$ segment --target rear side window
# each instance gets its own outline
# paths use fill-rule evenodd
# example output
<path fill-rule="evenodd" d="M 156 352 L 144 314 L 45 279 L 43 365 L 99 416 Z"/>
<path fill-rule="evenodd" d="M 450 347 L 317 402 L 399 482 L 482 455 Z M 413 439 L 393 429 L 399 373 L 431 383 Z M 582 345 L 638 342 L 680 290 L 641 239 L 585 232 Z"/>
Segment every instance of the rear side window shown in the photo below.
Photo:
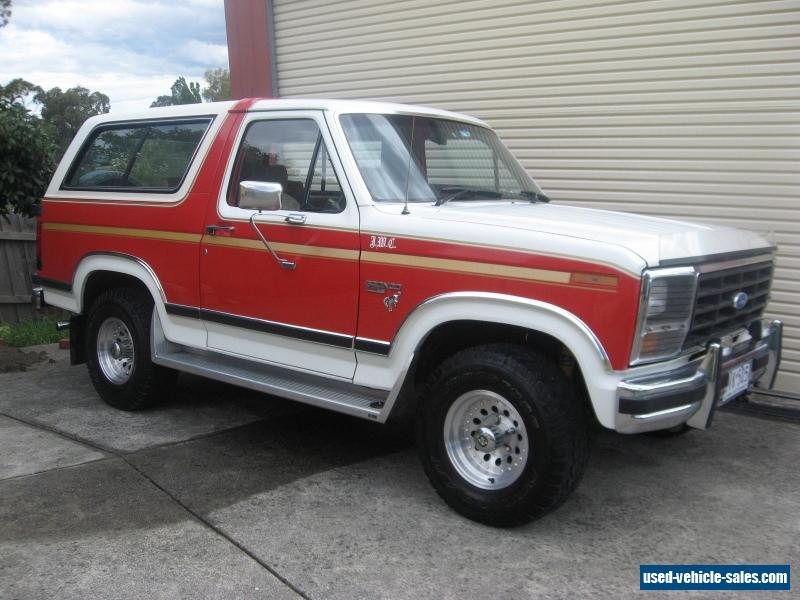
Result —
<path fill-rule="evenodd" d="M 70 189 L 137 192 L 174 192 L 179 188 L 194 156 L 210 123 L 210 118 L 188 120 L 147 122 L 115 125 L 100 127 L 94 131 L 85 144 L 67 176 L 63 188 Z"/>

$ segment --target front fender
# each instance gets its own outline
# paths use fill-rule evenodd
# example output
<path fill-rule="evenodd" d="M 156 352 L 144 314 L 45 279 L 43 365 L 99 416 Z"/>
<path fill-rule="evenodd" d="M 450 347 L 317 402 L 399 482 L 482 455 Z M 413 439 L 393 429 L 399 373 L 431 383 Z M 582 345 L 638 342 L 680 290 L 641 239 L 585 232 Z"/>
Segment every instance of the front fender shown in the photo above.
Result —
<path fill-rule="evenodd" d="M 602 424 L 613 427 L 615 412 L 616 390 L 618 379 L 615 375 L 608 356 L 599 340 L 585 323 L 572 313 L 552 304 L 510 295 L 481 292 L 457 292 L 433 297 L 420 304 L 405 319 L 393 341 L 388 358 L 359 352 L 355 380 L 356 384 L 393 390 L 384 410 L 387 418 L 404 379 L 412 357 L 436 327 L 452 321 L 478 321 L 517 326 L 549 335 L 557 339 L 568 348 L 581 368 L 596 415 Z"/>

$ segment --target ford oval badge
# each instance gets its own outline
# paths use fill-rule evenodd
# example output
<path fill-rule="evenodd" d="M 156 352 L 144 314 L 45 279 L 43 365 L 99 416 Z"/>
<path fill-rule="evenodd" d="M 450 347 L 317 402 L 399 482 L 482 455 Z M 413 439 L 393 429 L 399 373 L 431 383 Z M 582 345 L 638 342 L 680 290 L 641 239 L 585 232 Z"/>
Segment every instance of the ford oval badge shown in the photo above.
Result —
<path fill-rule="evenodd" d="M 748 294 L 744 292 L 737 292 L 733 297 L 732 301 L 733 307 L 737 310 L 741 310 L 747 305 L 749 298 Z"/>

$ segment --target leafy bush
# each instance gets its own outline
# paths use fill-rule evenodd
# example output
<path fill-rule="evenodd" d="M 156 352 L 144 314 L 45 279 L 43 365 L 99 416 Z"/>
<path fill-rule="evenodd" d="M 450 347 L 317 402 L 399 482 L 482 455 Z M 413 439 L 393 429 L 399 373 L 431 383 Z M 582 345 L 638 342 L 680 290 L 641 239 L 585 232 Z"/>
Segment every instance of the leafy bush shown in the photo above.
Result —
<path fill-rule="evenodd" d="M 44 194 L 55 167 L 54 147 L 40 120 L 29 114 L 23 107 L 0 98 L 0 217 L 12 212 L 32 217 L 35 213 L 35 206 Z"/>

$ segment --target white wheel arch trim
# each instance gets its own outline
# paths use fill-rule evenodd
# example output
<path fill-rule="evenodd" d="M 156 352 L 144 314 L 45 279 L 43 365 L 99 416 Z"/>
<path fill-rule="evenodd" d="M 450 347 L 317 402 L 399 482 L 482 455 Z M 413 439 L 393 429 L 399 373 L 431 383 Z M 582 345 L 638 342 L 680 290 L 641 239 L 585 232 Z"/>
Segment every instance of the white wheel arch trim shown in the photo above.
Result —
<path fill-rule="evenodd" d="M 80 313 L 89 307 L 84 306 L 84 297 L 85 287 L 91 274 L 98 271 L 108 271 L 132 276 L 140 280 L 147 287 L 158 307 L 160 312 L 165 312 L 164 305 L 166 301 L 165 294 L 156 274 L 148 264 L 134 256 L 115 253 L 98 253 L 85 256 L 78 265 L 73 278 L 73 292 L 80 304 Z"/>
<path fill-rule="evenodd" d="M 110 252 L 90 253 L 83 257 L 74 272 L 71 291 L 64 291 L 46 288 L 46 302 L 76 313 L 82 313 L 89 308 L 84 305 L 84 295 L 86 284 L 93 273 L 100 271 L 107 271 L 132 276 L 144 284 L 154 299 L 154 303 L 167 338 L 174 342 L 203 348 L 206 344 L 206 329 L 200 320 L 175 317 L 166 313 L 166 297 L 157 275 L 147 263 L 132 255 Z"/>
<path fill-rule="evenodd" d="M 510 295 L 482 292 L 455 292 L 434 297 L 422 303 L 406 317 L 393 341 L 389 358 L 358 352 L 358 363 L 354 383 L 393 390 L 381 415 L 387 418 L 398 395 L 410 363 L 410 359 L 436 327 L 454 321 L 475 321 L 518 326 L 552 336 L 563 343 L 574 356 L 583 374 L 595 412 L 602 424 L 613 427 L 616 410 L 616 392 L 619 375 L 614 372 L 605 349 L 589 327 L 575 315 L 557 306 L 548 303 Z"/>

